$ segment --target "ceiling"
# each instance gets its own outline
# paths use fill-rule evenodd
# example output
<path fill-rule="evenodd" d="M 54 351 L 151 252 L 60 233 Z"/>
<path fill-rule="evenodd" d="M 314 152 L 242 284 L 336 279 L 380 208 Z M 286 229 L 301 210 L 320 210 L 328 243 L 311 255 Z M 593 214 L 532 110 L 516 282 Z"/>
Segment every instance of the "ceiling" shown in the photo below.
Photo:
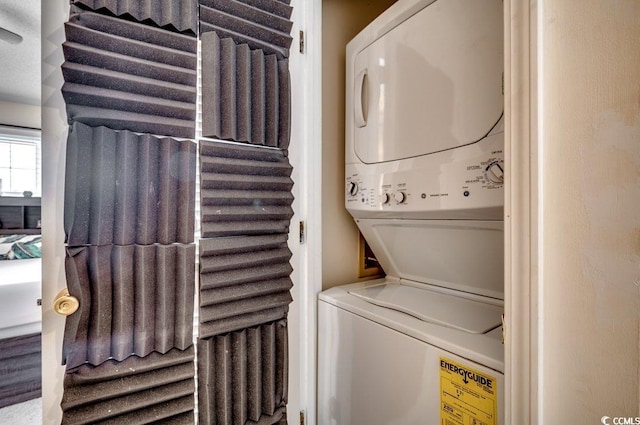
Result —
<path fill-rule="evenodd" d="M 16 45 L 0 40 L 0 101 L 3 101 L 40 106 L 41 94 L 41 9 L 40 0 L 0 0 L 0 27 L 23 36 L 23 41 Z"/>

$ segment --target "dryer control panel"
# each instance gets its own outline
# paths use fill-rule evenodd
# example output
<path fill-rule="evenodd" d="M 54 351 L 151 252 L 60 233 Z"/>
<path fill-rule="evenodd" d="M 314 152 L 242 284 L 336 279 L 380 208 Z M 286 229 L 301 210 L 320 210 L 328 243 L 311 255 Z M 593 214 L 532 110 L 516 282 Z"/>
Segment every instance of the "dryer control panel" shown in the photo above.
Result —
<path fill-rule="evenodd" d="M 481 146 L 471 145 L 430 155 L 387 163 L 369 164 L 348 164 L 346 168 L 345 196 L 347 208 L 355 218 L 380 217 L 421 218 L 502 219 L 504 170 L 504 159 L 502 147 L 503 134 L 499 133 L 479 142 Z"/>

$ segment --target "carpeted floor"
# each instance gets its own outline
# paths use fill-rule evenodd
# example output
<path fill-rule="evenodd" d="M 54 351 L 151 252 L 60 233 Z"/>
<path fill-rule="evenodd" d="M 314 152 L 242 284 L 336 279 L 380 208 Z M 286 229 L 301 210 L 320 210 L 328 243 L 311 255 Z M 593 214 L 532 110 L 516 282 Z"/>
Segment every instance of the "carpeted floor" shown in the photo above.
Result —
<path fill-rule="evenodd" d="M 0 409 L 0 424 L 5 425 L 37 425 L 42 424 L 42 399 L 40 398 L 35 399 L 13 405 Z"/>

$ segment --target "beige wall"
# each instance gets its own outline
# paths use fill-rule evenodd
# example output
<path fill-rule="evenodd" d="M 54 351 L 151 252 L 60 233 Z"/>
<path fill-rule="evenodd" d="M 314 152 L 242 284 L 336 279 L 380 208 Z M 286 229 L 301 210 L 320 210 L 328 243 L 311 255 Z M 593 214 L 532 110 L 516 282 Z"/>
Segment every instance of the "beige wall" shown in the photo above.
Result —
<path fill-rule="evenodd" d="M 38 106 L 13 103 L 12 102 L 0 101 L 0 124 L 5 125 L 34 128 L 41 128 L 41 108 Z"/>
<path fill-rule="evenodd" d="M 539 161 L 539 261 L 540 377 L 539 424 L 599 424 L 602 416 L 639 417 L 640 342 L 640 3 L 636 0 L 601 1 L 597 0 L 571 1 L 543 0 L 539 24 Z"/>
<path fill-rule="evenodd" d="M 345 189 L 344 174 L 345 96 L 345 45 L 362 29 L 396 0 L 324 0 L 322 6 L 322 51 L 323 55 L 322 62 L 322 188 L 322 272 L 323 289 L 356 281 L 358 277 L 358 231 L 351 217 L 344 208 L 344 193 Z"/>

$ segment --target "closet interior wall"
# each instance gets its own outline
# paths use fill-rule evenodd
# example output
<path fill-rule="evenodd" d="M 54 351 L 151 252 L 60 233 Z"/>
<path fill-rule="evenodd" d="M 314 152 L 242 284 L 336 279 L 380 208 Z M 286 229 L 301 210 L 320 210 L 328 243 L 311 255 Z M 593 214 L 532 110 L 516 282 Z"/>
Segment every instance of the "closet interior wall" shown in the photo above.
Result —
<path fill-rule="evenodd" d="M 353 0 L 348 2 L 339 0 L 322 0 L 322 185 L 322 289 L 359 281 L 359 232 L 352 218 L 346 211 L 344 198 L 345 192 L 344 158 L 345 134 L 345 90 L 346 44 L 359 32 L 392 4 L 396 0 Z"/>

